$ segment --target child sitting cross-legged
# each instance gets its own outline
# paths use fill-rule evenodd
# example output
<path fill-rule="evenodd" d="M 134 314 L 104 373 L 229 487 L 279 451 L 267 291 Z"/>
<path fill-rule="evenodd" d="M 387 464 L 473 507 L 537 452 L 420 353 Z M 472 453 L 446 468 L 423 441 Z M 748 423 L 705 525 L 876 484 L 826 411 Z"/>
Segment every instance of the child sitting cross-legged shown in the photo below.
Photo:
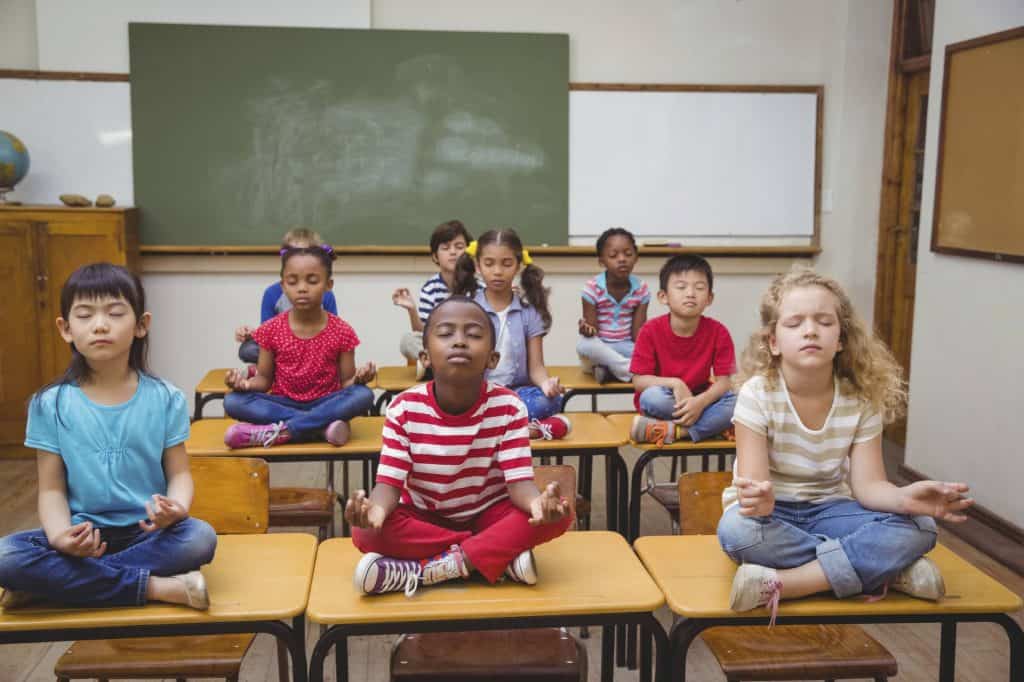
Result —
<path fill-rule="evenodd" d="M 570 507 L 554 482 L 541 491 L 534 485 L 526 408 L 515 392 L 485 380 L 485 372 L 498 363 L 493 326 L 483 308 L 471 299 L 456 295 L 435 306 L 424 327 L 424 362 L 433 372 L 434 380 L 402 392 L 388 407 L 376 486 L 368 497 L 361 489 L 346 503 L 345 518 L 353 527 L 353 542 L 365 555 L 357 566 L 354 578 L 356 590 L 366 595 L 404 590 L 409 597 L 421 586 L 469 576 L 475 570 L 492 584 L 504 576 L 516 582 L 534 584 L 538 579 L 531 548 L 562 535 L 572 521 Z"/>
<path fill-rule="evenodd" d="M 669 259 L 660 270 L 658 300 L 669 308 L 669 313 L 646 321 L 637 338 L 630 368 L 636 393 L 633 401 L 642 413 L 634 418 L 630 437 L 637 442 L 652 442 L 661 445 L 686 437 L 696 442 L 718 434 L 730 427 L 735 400 L 731 387 L 731 375 L 736 371 L 734 346 L 728 330 L 723 324 L 703 314 L 713 301 L 713 275 L 708 261 L 697 255 L 678 255 Z"/>

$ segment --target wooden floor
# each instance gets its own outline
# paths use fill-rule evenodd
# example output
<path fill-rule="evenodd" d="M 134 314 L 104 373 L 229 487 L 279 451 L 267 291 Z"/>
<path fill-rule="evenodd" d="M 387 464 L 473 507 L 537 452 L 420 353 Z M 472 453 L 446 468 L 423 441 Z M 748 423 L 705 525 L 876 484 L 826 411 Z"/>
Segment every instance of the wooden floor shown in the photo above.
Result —
<path fill-rule="evenodd" d="M 868 630 L 892 651 L 900 664 L 899 682 L 923 682 L 937 679 L 939 628 L 931 625 L 892 625 L 888 626 L 868 626 Z M 992 682 L 1008 679 L 1007 638 L 997 625 L 967 624 L 958 628 L 957 681 Z M 30 460 L 0 460 L 0 535 L 37 526 L 35 464 Z M 53 682 L 53 665 L 69 643 L 7 646 L 0 647 L 0 682 Z M 393 637 L 356 637 L 350 644 L 351 679 L 374 682 L 388 679 L 387 659 Z M 1024 578 L 953 536 L 943 531 L 941 541 L 1019 594 L 1024 595 Z M 277 680 L 273 641 L 261 634 L 243 664 L 242 679 L 248 682 L 273 682 Z M 325 465 L 313 463 L 272 465 L 272 484 L 313 486 L 325 483 Z M 716 682 L 724 678 L 702 643 L 697 641 L 688 660 L 689 679 Z M 644 499 L 642 528 L 643 534 L 669 534 L 668 516 L 657 505 Z M 596 468 L 593 528 L 604 528 L 603 467 Z M 597 629 L 586 642 L 590 664 L 590 681 L 599 681 L 600 633 Z M 616 681 L 637 680 L 637 673 L 618 668 L 615 673 Z M 318 634 L 316 626 L 311 626 L 306 634 L 310 651 Z M 657 463 L 660 479 L 668 480 L 667 460 Z M 624 454 L 631 468 L 637 453 L 626 448 Z M 664 625 L 670 625 L 669 613 L 659 614 Z M 361 474 L 353 466 L 352 481 L 359 482 Z M 333 663 L 328 661 L 328 679 L 333 680 Z"/>

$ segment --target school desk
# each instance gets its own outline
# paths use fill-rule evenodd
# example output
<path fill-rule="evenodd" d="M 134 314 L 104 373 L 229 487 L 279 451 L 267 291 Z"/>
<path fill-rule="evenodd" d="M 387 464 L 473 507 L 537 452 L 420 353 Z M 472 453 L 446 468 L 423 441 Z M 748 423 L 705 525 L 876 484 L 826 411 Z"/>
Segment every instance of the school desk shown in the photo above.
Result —
<path fill-rule="evenodd" d="M 305 614 L 317 549 L 316 537 L 301 533 L 276 533 L 267 535 L 220 535 L 213 563 L 202 568 L 211 599 L 211 608 L 204 612 L 186 607 L 153 602 L 143 607 L 73 608 L 45 605 L 0 612 L 0 644 L 124 638 L 237 633 L 268 633 L 287 645 L 291 655 L 293 681 L 307 680 L 305 648 Z"/>
<path fill-rule="evenodd" d="M 735 442 L 722 439 L 710 439 L 697 443 L 687 440 L 679 440 L 660 448 L 654 443 L 637 443 L 630 438 L 630 430 L 635 413 L 608 415 L 606 418 L 630 445 L 643 451 L 635 464 L 630 479 L 628 533 L 627 537 L 633 542 L 639 535 L 641 498 L 643 494 L 643 478 L 646 468 L 654 458 L 666 456 L 701 456 L 703 470 L 708 471 L 710 455 L 718 455 L 718 470 L 725 470 L 725 455 L 735 454 Z M 686 471 L 684 458 L 683 471 Z"/>
<path fill-rule="evenodd" d="M 992 622 L 1003 627 L 1010 641 L 1010 681 L 1024 680 L 1024 635 L 1019 624 L 1009 615 L 1023 607 L 1020 597 L 940 544 L 928 556 L 938 564 L 946 583 L 946 596 L 936 603 L 893 592 L 880 601 L 868 602 L 860 596 L 842 600 L 826 595 L 780 602 L 777 624 L 904 623 L 937 623 L 941 625 L 939 656 L 939 682 L 953 682 L 957 623 L 963 622 Z M 670 630 L 671 679 L 685 681 L 686 656 L 691 643 L 705 628 L 728 626 L 763 625 L 769 622 L 767 610 L 763 608 L 737 614 L 729 608 L 729 594 L 736 566 L 724 553 L 714 535 L 690 535 L 686 536 L 644 536 L 635 541 L 635 550 L 665 595 L 669 608 L 681 618 Z"/>
<path fill-rule="evenodd" d="M 214 400 L 223 400 L 224 396 L 232 391 L 224 382 L 225 377 L 230 368 L 218 368 L 207 372 L 195 387 L 194 400 L 194 412 L 193 421 L 203 420 L 203 410 L 206 404 Z M 371 381 L 367 386 L 372 389 L 376 388 L 376 381 Z"/>
<path fill-rule="evenodd" d="M 610 630 L 617 624 L 641 625 L 646 634 L 641 679 L 650 679 L 650 637 L 657 641 L 658 677 L 664 679 L 667 649 L 665 635 L 652 613 L 664 603 L 663 596 L 621 535 L 606 531 L 569 532 L 534 549 L 539 581 L 534 587 L 505 581 L 492 586 L 480 579 L 456 580 L 430 587 L 420 587 L 411 599 L 402 592 L 369 596 L 358 594 L 353 585 L 354 570 L 361 556 L 349 539 L 332 539 L 320 545 L 307 613 L 311 621 L 331 627 L 318 640 L 311 657 L 310 678 L 313 682 L 323 681 L 325 658 L 334 646 L 338 682 L 348 680 L 347 640 L 350 636 L 421 632 L 447 632 L 534 627 L 603 625 L 601 673 L 603 682 L 611 682 L 613 672 Z"/>

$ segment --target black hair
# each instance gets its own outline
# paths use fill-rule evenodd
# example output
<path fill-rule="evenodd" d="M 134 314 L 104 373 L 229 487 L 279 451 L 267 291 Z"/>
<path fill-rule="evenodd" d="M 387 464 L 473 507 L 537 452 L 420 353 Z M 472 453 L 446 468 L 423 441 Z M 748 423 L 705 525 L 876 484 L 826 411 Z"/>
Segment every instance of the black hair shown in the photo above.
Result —
<path fill-rule="evenodd" d="M 144 289 L 138 276 L 122 266 L 102 262 L 81 266 L 70 275 L 62 287 L 60 298 L 60 315 L 65 320 L 69 320 L 71 309 L 75 302 L 83 299 L 94 300 L 108 297 L 124 299 L 132 309 L 138 324 L 146 310 Z M 33 401 L 49 389 L 66 385 L 79 385 L 90 378 L 92 371 L 85 357 L 77 350 L 70 342 L 71 361 L 61 376 L 40 389 L 32 396 Z M 128 360 L 129 368 L 140 374 L 152 375 L 148 368 L 148 335 L 133 338 Z"/>
<path fill-rule="evenodd" d="M 285 265 L 292 257 L 300 255 L 311 255 L 317 258 L 325 268 L 328 279 L 333 276 L 333 262 L 336 256 L 333 250 L 328 244 L 318 245 L 305 247 L 290 247 L 281 249 L 281 275 L 283 278 Z"/>
<path fill-rule="evenodd" d="M 520 282 L 527 302 L 536 308 L 542 319 L 545 328 L 550 328 L 552 320 L 548 302 L 550 290 L 543 285 L 544 271 L 538 266 L 532 264 L 523 266 L 520 276 Z M 484 248 L 492 244 L 506 244 L 512 249 L 519 264 L 523 262 L 523 246 L 521 240 L 513 229 L 495 229 L 486 232 L 477 239 L 476 261 L 480 259 Z M 479 286 L 476 278 L 474 258 L 467 253 L 462 253 L 456 264 L 453 293 L 473 297 Z"/>
<path fill-rule="evenodd" d="M 422 334 L 425 347 L 435 313 L 444 306 L 451 303 L 469 304 L 480 310 L 486 321 L 486 326 L 490 333 L 490 347 L 493 352 L 496 348 L 496 337 L 494 329 L 489 316 L 484 308 L 473 299 L 463 295 L 453 295 L 437 304 L 428 315 L 424 323 Z"/>
<path fill-rule="evenodd" d="M 694 271 L 703 273 L 708 281 L 708 290 L 713 292 L 713 273 L 710 265 L 703 257 L 693 254 L 682 254 L 670 257 L 662 267 L 659 274 L 659 284 L 662 291 L 667 291 L 668 280 L 671 275 Z"/>
<path fill-rule="evenodd" d="M 614 236 L 622 236 L 628 239 L 631 243 L 634 251 L 638 252 L 637 244 L 634 235 L 629 231 L 621 227 L 612 227 L 604 231 L 598 238 L 596 244 L 596 252 L 598 257 L 601 257 L 604 246 L 609 239 Z"/>
<path fill-rule="evenodd" d="M 430 238 L 430 251 L 432 255 L 436 255 L 442 243 L 450 242 L 460 236 L 463 237 L 467 245 L 473 240 L 467 229 L 461 221 L 454 219 L 439 224 L 433 231 Z"/>

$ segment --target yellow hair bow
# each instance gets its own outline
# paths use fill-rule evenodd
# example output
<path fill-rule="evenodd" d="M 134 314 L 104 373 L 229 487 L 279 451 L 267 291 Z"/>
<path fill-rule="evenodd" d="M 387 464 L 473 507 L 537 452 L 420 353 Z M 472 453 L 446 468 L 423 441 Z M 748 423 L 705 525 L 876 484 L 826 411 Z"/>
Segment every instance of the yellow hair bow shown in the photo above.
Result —
<path fill-rule="evenodd" d="M 523 248 L 522 253 L 522 262 L 524 266 L 528 266 L 532 264 L 533 260 L 526 248 Z"/>
<path fill-rule="evenodd" d="M 465 249 L 466 254 L 470 255 L 470 257 L 475 259 L 477 254 L 478 242 L 474 239 Z"/>

